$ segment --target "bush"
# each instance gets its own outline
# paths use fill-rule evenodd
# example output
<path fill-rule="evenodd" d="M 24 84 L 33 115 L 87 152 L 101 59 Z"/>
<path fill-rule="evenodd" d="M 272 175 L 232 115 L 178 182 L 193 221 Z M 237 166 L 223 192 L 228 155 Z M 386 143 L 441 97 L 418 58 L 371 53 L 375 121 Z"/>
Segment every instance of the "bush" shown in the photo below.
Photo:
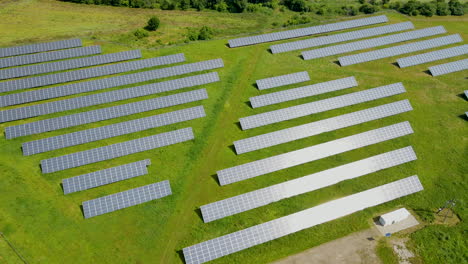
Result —
<path fill-rule="evenodd" d="M 160 21 L 158 17 L 154 16 L 153 16 L 148 20 L 147 24 L 146 29 L 150 31 L 154 31 L 157 30 L 160 24 Z"/>
<path fill-rule="evenodd" d="M 207 40 L 212 39 L 212 38 L 214 34 L 214 30 L 211 28 L 207 26 L 203 26 L 199 29 L 195 28 L 187 28 L 187 35 L 186 33 L 187 40 L 186 42 L 190 41 L 203 40 Z"/>
<path fill-rule="evenodd" d="M 448 4 L 451 14 L 455 16 L 460 16 L 464 15 L 464 9 L 462 4 L 457 0 L 450 0 Z"/>
<path fill-rule="evenodd" d="M 358 9 L 354 6 L 344 6 L 342 7 L 343 13 L 344 15 L 351 16 L 356 16 L 358 13 Z"/>
<path fill-rule="evenodd" d="M 374 6 L 369 4 L 366 4 L 362 5 L 359 9 L 359 11 L 364 13 L 367 14 L 371 14 L 376 12 L 377 11 L 377 7 Z"/>
<path fill-rule="evenodd" d="M 297 25 L 302 24 L 310 23 L 311 22 L 311 18 L 304 16 L 295 15 L 287 21 L 286 21 L 283 26 Z"/>
<path fill-rule="evenodd" d="M 142 29 L 138 29 L 134 31 L 133 34 L 137 39 L 142 39 L 149 36 L 148 32 Z"/>
<path fill-rule="evenodd" d="M 308 12 L 309 10 L 307 2 L 304 0 L 285 0 L 284 3 L 284 5 L 290 9 L 290 10 L 299 12 L 303 12 L 307 11 Z"/>
<path fill-rule="evenodd" d="M 420 6 L 419 11 L 419 13 L 424 16 L 431 17 L 436 13 L 436 6 L 434 4 L 430 3 L 424 3 Z"/>
<path fill-rule="evenodd" d="M 160 8 L 163 10 L 172 10 L 176 9 L 176 5 L 173 1 L 169 0 L 162 0 L 160 3 Z"/>

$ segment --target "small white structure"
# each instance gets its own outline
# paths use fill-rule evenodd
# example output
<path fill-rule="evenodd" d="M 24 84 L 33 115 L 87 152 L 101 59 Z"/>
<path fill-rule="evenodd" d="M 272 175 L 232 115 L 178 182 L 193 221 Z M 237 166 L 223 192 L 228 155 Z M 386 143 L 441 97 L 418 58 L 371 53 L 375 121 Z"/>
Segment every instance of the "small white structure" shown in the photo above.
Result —
<path fill-rule="evenodd" d="M 396 210 L 380 216 L 379 221 L 382 226 L 386 226 L 391 225 L 404 220 L 410 216 L 410 215 L 409 211 L 404 208 L 403 208 Z"/>

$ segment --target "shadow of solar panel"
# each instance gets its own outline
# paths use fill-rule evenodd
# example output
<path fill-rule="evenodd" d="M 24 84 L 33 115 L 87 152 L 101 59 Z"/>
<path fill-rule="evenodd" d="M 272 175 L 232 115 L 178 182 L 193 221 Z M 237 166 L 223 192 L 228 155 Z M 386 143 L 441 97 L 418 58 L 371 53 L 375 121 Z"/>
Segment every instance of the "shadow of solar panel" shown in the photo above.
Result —
<path fill-rule="evenodd" d="M 194 139 L 195 138 L 191 127 L 182 129 L 127 141 L 106 146 L 83 151 L 61 156 L 43 160 L 41 162 L 42 173 L 49 173 L 77 167 L 89 164 L 107 160 L 128 155 L 166 146 Z"/>
<path fill-rule="evenodd" d="M 172 194 L 171 188 L 168 180 L 144 186 L 118 193 L 83 202 L 82 204 L 85 218 L 89 218 L 118 210 L 161 198 Z"/>
<path fill-rule="evenodd" d="M 408 121 L 400 123 L 338 139 L 313 146 L 282 154 L 259 160 L 222 170 L 217 172 L 220 185 L 224 185 L 248 179 L 273 172 L 292 167 L 334 155 L 389 140 L 414 133 Z"/>
<path fill-rule="evenodd" d="M 71 84 L 33 91 L 29 91 L 10 95 L 0 96 L 0 106 L 5 106 L 43 100 L 92 91 L 141 82 L 196 72 L 214 69 L 223 67 L 223 62 L 220 58 L 216 60 L 212 60 L 194 63 L 170 67 L 142 72 L 103 79 Z"/>
<path fill-rule="evenodd" d="M 115 53 L 72 59 L 54 62 L 50 62 L 46 63 L 5 69 L 0 70 L 0 79 L 6 79 L 26 76 L 45 73 L 85 67 L 121 61 L 139 58 L 141 58 L 141 52 L 138 50 L 133 50 L 131 51 L 127 51 Z"/>
<path fill-rule="evenodd" d="M 50 61 L 58 60 L 97 54 L 101 53 L 101 49 L 100 46 L 90 46 L 88 47 L 84 47 L 68 49 L 41 53 L 26 55 L 12 57 L 0 59 L 0 68 L 4 68 L 8 67 L 17 66 Z"/>
<path fill-rule="evenodd" d="M 219 77 L 217 72 L 205 74 L 178 79 L 135 87 L 84 96 L 41 104 L 1 111 L 0 112 L 0 122 L 4 122 L 22 119 L 37 116 L 53 113 L 96 105 L 149 95 L 169 91 L 211 83 L 219 81 Z"/>
<path fill-rule="evenodd" d="M 417 30 L 375 38 L 348 43 L 332 46 L 312 50 L 304 51 L 302 53 L 302 57 L 306 60 L 325 57 L 355 51 L 386 45 L 427 37 L 446 33 L 446 29 L 442 26 L 433 27 Z"/>
<path fill-rule="evenodd" d="M 185 62 L 185 58 L 184 54 L 177 54 L 152 58 L 133 61 L 117 63 L 109 65 L 100 66 L 46 75 L 0 82 L 0 92 L 4 92 L 24 89 L 62 83 L 120 73 L 158 66 L 181 62 Z M 120 85 L 142 82 L 138 79 L 138 75 L 133 75 L 131 74 L 103 79 L 65 85 L 61 88 L 55 87 L 52 91 L 56 89 L 67 89 L 73 91 L 79 87 L 86 85 L 89 87 L 98 87 L 93 90 L 108 88 L 124 83 Z M 31 98 L 35 98 L 41 94 L 37 92 L 29 95 Z M 12 105 L 7 102 L 0 101 L 3 105 Z M 11 103 L 15 104 L 19 103 Z"/>
<path fill-rule="evenodd" d="M 66 40 L 51 42 L 34 44 L 12 47 L 4 48 L 0 48 L 0 57 L 4 57 L 11 56 L 26 54 L 55 50 L 62 49 L 78 47 L 82 46 L 82 43 L 80 39 L 70 39 Z"/>
<path fill-rule="evenodd" d="M 303 71 L 304 72 L 300 72 L 289 74 L 274 77 L 258 80 L 256 82 L 257 86 L 259 90 L 263 90 L 282 86 L 308 81 L 310 80 L 310 78 L 307 72 Z"/>
<path fill-rule="evenodd" d="M 410 22 L 403 22 L 396 24 L 388 25 L 360 30 L 349 32 L 326 36 L 319 37 L 303 40 L 274 45 L 270 46 L 272 53 L 279 53 L 303 49 L 326 45 L 369 37 L 391 33 L 410 29 L 414 29 L 414 25 Z"/>
<path fill-rule="evenodd" d="M 8 139 L 50 131 L 96 122 L 143 112 L 154 110 L 201 100 L 209 98 L 205 89 L 201 89 L 199 90 L 192 91 L 161 97 L 110 107 L 90 111 L 54 118 L 42 120 L 30 123 L 7 127 L 5 131 L 6 138 Z"/>
<path fill-rule="evenodd" d="M 278 32 L 259 35 L 247 37 L 232 39 L 228 41 L 230 48 L 251 45 L 268 42 L 299 37 L 324 33 L 347 29 L 364 26 L 388 22 L 388 18 L 384 15 L 381 16 L 377 16 L 346 21 L 329 24 L 321 25 L 310 27 L 297 29 Z"/>
<path fill-rule="evenodd" d="M 272 93 L 253 97 L 250 98 L 250 101 L 253 108 L 257 108 L 260 107 L 279 103 L 298 99 L 344 89 L 354 87 L 358 85 L 356 79 L 353 77 L 344 78 L 315 84 L 287 90 Z"/>
<path fill-rule="evenodd" d="M 338 59 L 341 66 L 346 66 L 366 62 L 399 55 L 433 48 L 456 43 L 463 41 L 459 34 L 451 35 L 422 41 L 406 44 L 388 48 L 357 54 L 341 57 Z"/>
<path fill-rule="evenodd" d="M 180 110 L 152 116 L 128 121 L 90 129 L 75 132 L 42 139 L 34 141 L 26 142 L 22 144 L 23 154 L 26 156 L 58 149 L 82 144 L 118 136 L 146 130 L 151 128 L 155 128 L 167 125 L 195 119 L 205 117 L 205 112 L 202 106 L 189 108 Z"/>
<path fill-rule="evenodd" d="M 405 89 L 402 83 L 397 83 L 388 85 L 366 90 L 343 95 L 322 100 L 308 103 L 285 108 L 250 116 L 242 118 L 240 118 L 240 123 L 243 130 L 250 129 L 267 125 L 293 119 L 305 116 L 330 110 L 340 108 L 387 97 L 398 94 L 404 93 Z"/>
<path fill-rule="evenodd" d="M 395 115 L 413 110 L 409 101 L 407 100 L 403 100 L 397 102 L 391 103 L 354 112 L 326 119 L 306 124 L 284 129 L 244 139 L 240 140 L 234 142 L 235 149 L 237 154 L 241 154 L 269 147 L 324 133 L 351 126 Z"/>
<path fill-rule="evenodd" d="M 239 195 L 202 206 L 201 207 L 202 216 L 205 223 L 243 212 L 298 195 L 310 192 L 348 180 L 356 178 L 385 169 L 403 164 L 418 159 L 411 146 L 399 149 L 357 161 L 309 175 L 264 188 Z"/>
<path fill-rule="evenodd" d="M 461 60 L 447 63 L 429 67 L 429 70 L 433 76 L 437 76 L 455 72 L 459 71 L 466 70 L 468 69 L 468 59 L 463 59 L 465 60 Z"/>
<path fill-rule="evenodd" d="M 150 159 L 145 159 L 147 160 L 143 160 L 106 169 L 65 179 L 62 180 L 63 189 L 65 194 L 81 191 L 97 187 L 132 178 L 143 175 L 148 174 L 147 166 L 151 164 Z"/>
<path fill-rule="evenodd" d="M 195 264 L 204 263 L 269 241 L 321 224 L 365 209 L 374 206 L 421 191 L 423 187 L 417 176 L 412 176 L 341 198 L 324 203 L 314 207 L 267 222 L 232 233 L 182 249 L 186 264 Z"/>
<path fill-rule="evenodd" d="M 468 45 L 459 46 L 440 50 L 439 50 L 407 57 L 398 59 L 397 62 L 400 68 L 403 68 L 416 65 L 423 64 L 429 62 L 450 58 L 466 54 L 468 54 Z"/>

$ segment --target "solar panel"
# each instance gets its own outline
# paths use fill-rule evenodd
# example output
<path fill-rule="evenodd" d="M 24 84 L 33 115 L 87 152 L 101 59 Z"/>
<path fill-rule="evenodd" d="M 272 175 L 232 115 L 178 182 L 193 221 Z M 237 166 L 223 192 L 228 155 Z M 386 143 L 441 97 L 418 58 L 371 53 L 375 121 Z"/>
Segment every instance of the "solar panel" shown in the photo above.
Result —
<path fill-rule="evenodd" d="M 287 90 L 272 93 L 253 97 L 250 98 L 250 101 L 253 108 L 257 108 L 260 107 L 279 103 L 293 100 L 312 96 L 330 92 L 344 89 L 354 87 L 358 85 L 356 79 L 353 77 L 344 78 L 315 84 Z"/>
<path fill-rule="evenodd" d="M 354 42 L 331 46 L 302 52 L 302 57 L 306 60 L 325 57 L 345 53 L 372 48 L 385 45 L 393 44 L 410 40 L 432 36 L 446 33 L 446 29 L 442 26 L 433 27 L 417 30 L 375 38 L 358 41 Z"/>
<path fill-rule="evenodd" d="M 269 46 L 273 54 L 285 52 L 309 48 L 326 45 L 369 37 L 391 33 L 410 29 L 414 29 L 414 25 L 410 22 L 403 22 L 396 24 L 388 25 L 372 28 L 365 29 L 349 32 L 326 36 L 319 37 L 303 40 L 302 40 Z"/>
<path fill-rule="evenodd" d="M 45 89 L 25 92 L 21 93 L 0 96 L 0 106 L 14 105 L 29 102 L 37 101 L 60 97 L 103 89 L 135 83 L 180 75 L 214 69 L 223 67 L 223 62 L 220 58 L 216 60 L 212 60 L 194 63 L 170 67 L 142 72 L 96 80 L 53 87 Z"/>
<path fill-rule="evenodd" d="M 191 91 L 182 93 L 140 101 L 121 105 L 93 110 L 65 116 L 42 120 L 30 123 L 7 127 L 5 129 L 6 138 L 8 139 L 50 131 L 96 122 L 129 115 L 187 103 L 209 98 L 205 89 L 201 89 L 199 90 Z"/>
<path fill-rule="evenodd" d="M 149 129 L 177 123 L 203 117 L 206 115 L 202 106 L 189 108 L 175 111 L 157 115 L 142 118 L 104 126 L 75 132 L 37 140 L 23 143 L 22 145 L 23 153 L 26 156 L 58 149 L 82 144 L 132 133 Z"/>
<path fill-rule="evenodd" d="M 408 121 L 376 129 L 350 136 L 330 141 L 316 145 L 286 153 L 251 162 L 219 171 L 217 173 L 220 185 L 225 185 L 255 177 L 299 165 L 341 153 L 404 136 L 414 133 Z"/>
<path fill-rule="evenodd" d="M 468 90 L 465 90 L 464 93 L 466 98 L 468 99 Z"/>
<path fill-rule="evenodd" d="M 307 72 L 303 71 L 304 72 L 300 72 L 289 74 L 274 77 L 258 80 L 256 82 L 257 86 L 259 90 L 263 90 L 282 86 L 308 81 L 310 80 L 310 78 Z"/>
<path fill-rule="evenodd" d="M 462 60 L 456 61 L 438 65 L 429 67 L 429 70 L 433 76 L 437 76 L 455 72 L 464 70 L 468 69 L 468 59 L 464 59 Z"/>
<path fill-rule="evenodd" d="M 138 50 L 133 50 L 131 51 L 126 51 L 115 53 L 72 59 L 45 63 L 26 66 L 21 67 L 17 67 L 5 69 L 0 70 L 0 79 L 6 79 L 46 73 L 71 69 L 92 66 L 96 65 L 109 63 L 132 59 L 141 58 L 141 52 Z"/>
<path fill-rule="evenodd" d="M 433 48 L 456 43 L 464 41 L 459 34 L 451 35 L 422 41 L 401 45 L 383 49 L 357 54 L 342 57 L 338 58 L 341 66 L 346 66 L 366 62 L 399 55 Z"/>
<path fill-rule="evenodd" d="M 404 93 L 405 89 L 402 83 L 396 83 L 388 85 L 366 90 L 329 98 L 322 100 L 299 105 L 289 107 L 268 112 L 258 114 L 242 118 L 240 118 L 240 123 L 243 130 L 250 129 L 276 123 L 309 115 L 334 109 L 340 108 L 374 100 L 387 97 L 398 94 Z"/>
<path fill-rule="evenodd" d="M 67 99 L 29 106 L 0 111 L 0 122 L 4 122 L 16 120 L 53 113 L 96 105 L 149 95 L 163 92 L 172 91 L 180 89 L 220 81 L 217 72 L 204 74 L 156 83 L 101 93 Z"/>
<path fill-rule="evenodd" d="M 285 199 L 336 184 L 343 181 L 356 178 L 388 168 L 400 165 L 418 159 L 411 146 L 400 149 L 388 152 L 344 165 L 288 181 L 264 188 L 239 195 L 219 201 L 202 206 L 201 207 L 202 216 L 205 223 L 243 212 Z"/>
<path fill-rule="evenodd" d="M 19 46 L 14 47 L 0 48 L 0 57 L 4 57 L 11 56 L 26 54 L 55 50 L 62 49 L 78 47 L 82 46 L 82 43 L 80 39 L 70 39 L 66 40 L 51 42 L 34 44 Z"/>
<path fill-rule="evenodd" d="M 42 76 L 38 76 L 1 82 L 0 83 L 0 92 L 4 92 L 24 89 L 62 83 L 97 77 L 131 71 L 157 66 L 158 66 L 181 62 L 185 62 L 185 58 L 184 54 L 174 54 L 176 55 L 171 55 L 146 59 L 124 62 L 101 66 L 51 74 Z M 72 91 L 83 85 L 95 86 L 100 87 L 97 85 L 108 85 L 113 84 L 112 81 L 116 81 L 118 83 L 123 82 L 122 85 L 140 82 L 139 75 L 133 74 L 128 75 L 118 76 L 103 79 L 65 85 L 66 88 Z M 113 86 L 105 86 L 107 87 L 97 89 L 102 89 L 111 87 Z M 34 98 L 35 94 L 30 94 Z"/>
<path fill-rule="evenodd" d="M 412 176 L 341 198 L 324 203 L 314 207 L 267 222 L 197 244 L 183 249 L 183 252 L 186 264 L 195 264 L 204 263 L 257 245 L 321 224 L 365 209 L 374 206 L 421 191 L 423 187 L 417 176 Z"/>
<path fill-rule="evenodd" d="M 450 58 L 466 54 L 468 54 L 468 45 L 459 46 L 440 50 L 439 50 L 407 57 L 398 59 L 397 62 L 400 68 L 403 68 L 416 65 L 423 64 L 429 62 Z"/>
<path fill-rule="evenodd" d="M 333 131 L 338 129 L 355 125 L 410 111 L 412 110 L 411 103 L 407 100 L 404 100 L 396 102 L 382 105 L 330 118 L 306 124 L 280 130 L 240 140 L 234 142 L 235 149 L 237 154 L 241 154 L 281 144 L 312 136 L 327 132 Z"/>
<path fill-rule="evenodd" d="M 247 37 L 232 39 L 228 41 L 230 48 L 238 47 L 280 40 L 301 37 L 311 35 L 336 31 L 370 25 L 388 22 L 388 18 L 384 15 L 378 16 L 363 18 L 328 24 L 310 27 L 284 31 L 265 34 Z"/>
<path fill-rule="evenodd" d="M 89 218 L 118 210 L 164 197 L 172 194 L 171 188 L 168 180 L 157 183 L 151 184 L 110 195 L 87 201 L 82 203 L 85 218 Z"/>
<path fill-rule="evenodd" d="M 111 159 L 137 153 L 170 145 L 194 139 L 195 138 L 191 127 L 136 139 L 96 148 L 61 156 L 43 160 L 41 160 L 41 168 L 43 173 L 50 173 L 94 163 Z"/>
<path fill-rule="evenodd" d="M 101 50 L 100 46 L 88 46 L 90 47 L 71 48 L 73 49 L 62 50 L 40 53 L 11 57 L 0 59 L 0 68 L 10 67 L 23 65 L 51 61 L 64 59 L 83 56 L 99 54 Z"/>
<path fill-rule="evenodd" d="M 124 180 L 147 174 L 148 174 L 147 166 L 151 164 L 150 159 L 145 159 L 147 160 L 143 160 L 106 169 L 65 179 L 62 180 L 63 189 L 65 194 L 81 191 L 105 185 Z"/>

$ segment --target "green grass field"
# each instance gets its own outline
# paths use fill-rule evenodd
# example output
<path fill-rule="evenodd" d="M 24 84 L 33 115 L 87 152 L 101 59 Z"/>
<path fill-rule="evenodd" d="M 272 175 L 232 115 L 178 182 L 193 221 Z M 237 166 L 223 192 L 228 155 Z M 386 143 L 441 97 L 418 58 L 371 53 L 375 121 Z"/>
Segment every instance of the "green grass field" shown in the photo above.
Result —
<path fill-rule="evenodd" d="M 392 64 L 397 58 L 386 59 L 345 67 L 333 63 L 336 57 L 305 61 L 299 58 L 299 51 L 273 55 L 267 51 L 269 44 L 232 49 L 226 47 L 228 35 L 268 29 L 260 26 L 262 18 L 249 14 L 222 14 L 211 12 L 168 12 L 70 4 L 45 0 L 0 3 L 0 46 L 70 37 L 81 37 L 86 45 L 101 44 L 105 53 L 130 49 L 129 44 L 117 42 L 121 35 L 143 25 L 150 14 L 157 13 L 163 22 L 161 37 L 168 40 L 181 33 L 186 25 L 196 21 L 226 27 L 223 38 L 152 50 L 152 43 L 141 44 L 145 58 L 184 52 L 189 62 L 220 58 L 224 59 L 225 67 L 218 70 L 222 82 L 201 86 L 208 90 L 208 100 L 47 133 L 10 140 L 0 137 L 0 229 L 30 263 L 183 263 L 182 248 L 311 207 L 327 201 L 417 174 L 426 188 L 423 192 L 400 199 L 213 261 L 213 263 L 263 263 L 275 260 L 369 227 L 371 218 L 399 206 L 432 210 L 444 204 L 446 200 L 454 198 L 460 201 L 455 209 L 462 222 L 449 230 L 456 233 L 466 232 L 467 168 L 467 120 L 463 115 L 468 109 L 468 100 L 461 95 L 467 86 L 466 71 L 433 78 L 425 72 L 428 66 L 451 61 L 447 60 L 401 69 Z M 418 157 L 417 161 L 358 178 L 206 224 L 201 219 L 198 209 L 201 205 L 399 148 L 412 145 Z M 215 175 L 218 170 L 407 120 L 411 122 L 414 134 L 223 187 L 218 185 Z M 27 157 L 22 156 L 21 143 L 33 140 L 189 107 L 203 104 L 207 113 L 205 118 Z M 415 111 L 237 156 L 232 149 L 232 141 L 408 98 Z M 39 160 L 191 126 L 194 130 L 196 140 L 51 174 L 41 174 Z M 402 81 L 408 91 L 404 94 L 242 132 L 238 125 L 239 118 L 262 112 L 384 85 Z M 355 75 L 359 83 L 358 87 L 253 110 L 247 104 L 249 97 L 261 94 L 253 85 L 258 79 L 305 70 L 312 76 L 309 84 Z M 168 179 L 174 194 L 165 198 L 104 215 L 84 220 L 80 206 L 83 201 Z M 100 169 L 147 158 L 152 160 L 149 175 L 65 196 L 60 185 L 62 179 Z M 450 34 L 459 33 L 468 40 L 468 17 L 407 17 L 394 13 L 386 13 L 391 22 L 412 21 L 417 29 L 439 25 L 444 25 Z M 440 263 L 437 258 L 430 258 L 430 251 L 437 238 L 422 234 L 413 236 L 425 263 Z M 79 109 L 25 120 L 0 124 L 0 131 L 9 126 L 84 111 Z M 2 241 L 0 245 L 0 263 L 21 263 Z M 172 92 L 86 108 L 90 110 L 167 95 Z M 457 241 L 450 249 L 456 253 L 467 243 L 457 235 L 451 235 Z M 467 256 L 462 251 L 453 261 Z M 38 21 L 38 26 L 28 25 L 29 21 Z"/>

